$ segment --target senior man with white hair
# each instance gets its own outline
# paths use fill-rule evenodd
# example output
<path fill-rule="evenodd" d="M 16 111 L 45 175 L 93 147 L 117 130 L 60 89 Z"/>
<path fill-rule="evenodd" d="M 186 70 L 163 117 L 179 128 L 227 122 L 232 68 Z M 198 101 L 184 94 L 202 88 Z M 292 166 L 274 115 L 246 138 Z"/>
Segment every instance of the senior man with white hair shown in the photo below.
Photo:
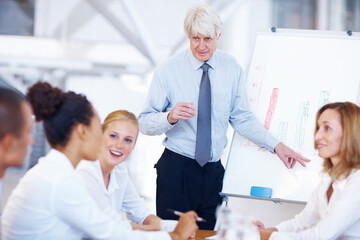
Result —
<path fill-rule="evenodd" d="M 207 221 L 199 223 L 199 229 L 213 229 L 216 221 L 215 214 L 216 207 L 221 201 L 220 194 L 224 172 L 220 159 L 227 142 L 226 134 L 229 123 L 239 133 L 258 145 L 278 155 L 287 167 L 291 168 L 297 161 L 304 166 L 307 160 L 276 139 L 262 126 L 249 109 L 243 70 L 234 57 L 223 51 L 217 49 L 217 42 L 221 35 L 222 23 L 217 12 L 209 6 L 198 6 L 189 9 L 184 22 L 184 30 L 190 42 L 190 48 L 171 58 L 159 67 L 154 75 L 143 111 L 139 116 L 140 130 L 143 134 L 158 135 L 165 133 L 166 137 L 163 142 L 165 149 L 161 157 L 155 166 L 157 171 L 157 188 L 156 199 L 157 215 L 163 219 L 176 218 L 166 209 L 174 209 L 180 211 L 194 210 Z"/>

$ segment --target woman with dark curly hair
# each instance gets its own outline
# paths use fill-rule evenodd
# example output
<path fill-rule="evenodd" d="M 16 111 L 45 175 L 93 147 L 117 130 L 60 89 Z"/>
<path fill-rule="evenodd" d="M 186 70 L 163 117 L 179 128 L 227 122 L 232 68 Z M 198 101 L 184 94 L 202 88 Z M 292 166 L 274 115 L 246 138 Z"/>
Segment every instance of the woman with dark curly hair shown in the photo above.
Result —
<path fill-rule="evenodd" d="M 189 212 L 182 217 L 177 227 L 173 233 L 132 231 L 132 225 L 116 216 L 109 216 L 99 209 L 96 203 L 88 193 L 80 178 L 75 172 L 75 168 L 82 159 L 93 161 L 97 160 L 102 138 L 102 134 L 99 116 L 85 96 L 71 92 L 64 92 L 60 89 L 40 81 L 29 89 L 27 95 L 33 108 L 37 121 L 43 121 L 46 136 L 52 148 L 46 156 L 40 159 L 38 164 L 26 173 L 10 196 L 2 216 L 2 240 L 15 239 L 80 239 L 85 236 L 94 239 L 186 239 L 197 229 L 195 221 L 197 215 L 193 212 Z"/>

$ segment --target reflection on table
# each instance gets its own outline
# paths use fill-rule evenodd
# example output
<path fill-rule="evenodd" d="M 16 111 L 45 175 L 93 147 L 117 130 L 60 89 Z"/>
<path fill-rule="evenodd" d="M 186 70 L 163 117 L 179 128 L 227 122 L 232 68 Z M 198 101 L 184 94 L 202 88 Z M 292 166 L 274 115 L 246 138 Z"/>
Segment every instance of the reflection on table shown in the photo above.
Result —
<path fill-rule="evenodd" d="M 200 230 L 196 231 L 196 233 L 195 240 L 202 240 L 207 238 L 205 237 L 209 237 L 215 235 L 216 235 L 217 232 L 216 231 L 208 230 Z"/>

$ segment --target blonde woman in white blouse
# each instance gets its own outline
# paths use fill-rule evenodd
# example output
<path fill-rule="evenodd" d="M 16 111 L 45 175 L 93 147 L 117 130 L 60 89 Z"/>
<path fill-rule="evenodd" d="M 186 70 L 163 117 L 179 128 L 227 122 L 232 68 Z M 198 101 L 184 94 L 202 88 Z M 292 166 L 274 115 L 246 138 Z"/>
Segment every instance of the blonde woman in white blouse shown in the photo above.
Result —
<path fill-rule="evenodd" d="M 360 239 L 360 108 L 355 104 L 348 102 L 329 103 L 324 106 L 318 111 L 316 119 L 315 140 L 315 147 L 318 151 L 320 157 L 324 159 L 323 167 L 324 175 L 320 183 L 308 201 L 306 206 L 303 211 L 290 220 L 281 223 L 274 228 L 260 229 L 262 239 L 309 239 L 313 240 L 322 239 L 326 240 L 337 239 Z"/>
<path fill-rule="evenodd" d="M 160 226 L 160 218 L 150 212 L 146 206 L 143 199 L 139 196 L 129 177 L 125 161 L 131 153 L 135 146 L 138 134 L 139 128 L 138 122 L 136 116 L 132 113 L 125 110 L 119 110 L 111 113 L 107 116 L 102 125 L 103 137 L 98 161 L 93 162 L 85 161 L 80 162 L 77 168 L 77 172 L 82 178 L 90 194 L 95 200 L 101 209 L 110 214 L 119 214 L 124 211 L 131 221 L 140 225 L 132 224 L 136 229 L 149 230 L 159 230 Z"/>

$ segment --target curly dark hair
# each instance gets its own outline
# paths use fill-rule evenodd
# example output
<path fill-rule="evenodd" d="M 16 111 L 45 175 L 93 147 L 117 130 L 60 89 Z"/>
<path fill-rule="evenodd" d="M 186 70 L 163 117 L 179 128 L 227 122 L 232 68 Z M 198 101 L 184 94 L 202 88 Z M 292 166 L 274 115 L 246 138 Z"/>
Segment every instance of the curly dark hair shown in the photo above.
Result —
<path fill-rule="evenodd" d="M 37 121 L 43 121 L 46 136 L 48 141 L 52 147 L 57 146 L 64 146 L 68 143 L 73 127 L 80 123 L 89 126 L 93 115 L 94 115 L 91 103 L 87 100 L 86 96 L 72 92 L 73 91 L 64 92 L 59 88 L 51 86 L 49 83 L 43 82 L 38 82 L 28 89 L 27 96 L 28 99 L 33 108 L 35 116 Z"/>

